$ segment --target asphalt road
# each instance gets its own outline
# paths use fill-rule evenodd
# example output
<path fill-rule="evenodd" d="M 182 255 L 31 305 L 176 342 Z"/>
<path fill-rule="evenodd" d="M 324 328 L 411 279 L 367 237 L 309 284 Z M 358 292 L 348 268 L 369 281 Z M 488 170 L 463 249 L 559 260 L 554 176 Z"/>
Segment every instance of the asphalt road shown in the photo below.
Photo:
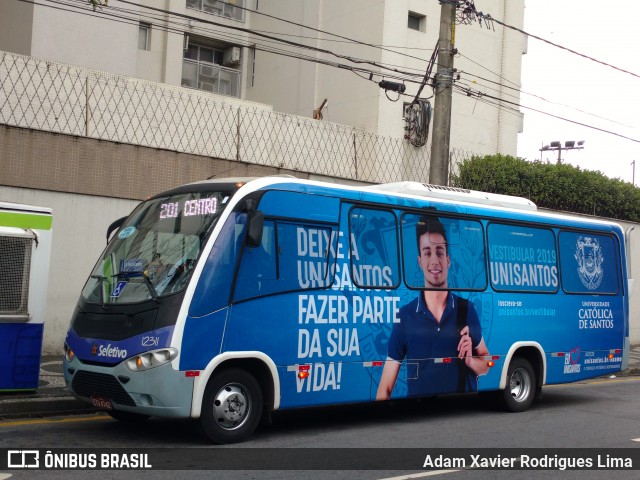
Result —
<path fill-rule="evenodd" d="M 174 457 L 172 468 L 198 467 L 191 454 L 203 454 L 209 458 L 226 458 L 250 462 L 258 457 L 262 459 L 256 470 L 240 471 L 110 471 L 106 472 L 68 471 L 16 471 L 0 472 L 0 478 L 23 479 L 86 478 L 88 474 L 112 478 L 206 478 L 281 479 L 285 478 L 344 479 L 422 478 L 436 475 L 444 480 L 475 478 L 537 478 L 623 479 L 640 478 L 640 471 L 602 470 L 561 471 L 557 470 L 484 470 L 455 468 L 425 471 L 420 464 L 427 454 L 438 449 L 452 449 L 451 454 L 471 449 L 486 448 L 550 449 L 554 452 L 568 452 L 567 448 L 586 449 L 629 448 L 637 451 L 640 447 L 640 377 L 622 377 L 613 379 L 604 378 L 585 383 L 545 387 L 543 399 L 527 412 L 515 414 L 496 411 L 476 396 L 443 397 L 419 402 L 405 402 L 302 410 L 281 413 L 275 417 L 273 425 L 261 427 L 250 441 L 237 445 L 222 447 L 212 446 L 201 440 L 192 423 L 154 419 L 139 425 L 123 425 L 103 415 L 92 415 L 0 422 L 0 448 L 23 449 L 92 449 L 103 453 L 118 448 L 134 453 L 144 448 L 164 448 L 164 457 Z M 387 455 L 399 455 L 403 452 L 419 452 L 418 461 L 390 470 L 371 470 L 371 464 Z M 287 471 L 287 457 L 308 462 L 318 468 L 331 468 L 335 460 L 346 455 L 354 461 L 351 469 L 295 471 Z M 318 458 L 322 454 L 326 461 L 318 466 Z"/>

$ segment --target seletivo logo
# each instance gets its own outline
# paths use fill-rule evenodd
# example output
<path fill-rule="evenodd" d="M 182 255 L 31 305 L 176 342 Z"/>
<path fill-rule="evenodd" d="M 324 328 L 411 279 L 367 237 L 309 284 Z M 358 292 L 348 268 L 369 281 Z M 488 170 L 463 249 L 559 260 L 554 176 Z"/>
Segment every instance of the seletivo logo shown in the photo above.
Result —
<path fill-rule="evenodd" d="M 594 290 L 598 288 L 603 280 L 604 272 L 602 268 L 604 257 L 598 240 L 590 237 L 584 237 L 580 236 L 577 240 L 576 247 L 576 252 L 574 256 L 578 264 L 577 270 L 581 281 L 586 288 L 590 290 Z"/>
<path fill-rule="evenodd" d="M 91 354 L 94 356 L 112 358 L 121 358 L 123 359 L 127 357 L 128 353 L 126 349 L 121 349 L 116 346 L 112 347 L 111 344 L 105 345 L 107 346 L 101 345 L 93 344 L 91 350 Z"/>

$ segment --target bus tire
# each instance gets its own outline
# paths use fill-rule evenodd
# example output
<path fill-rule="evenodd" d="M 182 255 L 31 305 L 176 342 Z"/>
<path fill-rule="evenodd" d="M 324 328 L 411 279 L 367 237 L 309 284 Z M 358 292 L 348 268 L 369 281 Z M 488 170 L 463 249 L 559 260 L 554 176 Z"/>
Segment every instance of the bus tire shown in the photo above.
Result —
<path fill-rule="evenodd" d="M 231 368 L 214 375 L 208 383 L 203 397 L 202 408 L 199 424 L 201 430 L 205 437 L 214 443 L 225 444 L 241 442 L 247 439 L 255 430 L 261 419 L 263 407 L 263 396 L 259 384 L 252 375 L 241 369 Z"/>
<path fill-rule="evenodd" d="M 513 359 L 509 366 L 507 373 L 507 382 L 506 386 L 502 391 L 498 392 L 500 403 L 504 410 L 512 412 L 521 412 L 527 410 L 531 405 L 536 395 L 537 390 L 535 373 L 531 365 L 526 359 L 517 357 Z"/>
<path fill-rule="evenodd" d="M 138 423 L 143 422 L 149 419 L 150 415 L 141 414 L 132 412 L 115 410 L 108 410 L 107 413 L 113 418 L 123 423 Z"/>

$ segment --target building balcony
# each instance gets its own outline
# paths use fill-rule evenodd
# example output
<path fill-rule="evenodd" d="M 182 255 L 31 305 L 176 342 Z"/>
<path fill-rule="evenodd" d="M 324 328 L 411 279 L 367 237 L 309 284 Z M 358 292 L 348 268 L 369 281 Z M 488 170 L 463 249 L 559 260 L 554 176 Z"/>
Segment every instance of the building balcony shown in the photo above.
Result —
<path fill-rule="evenodd" d="M 206 13 L 215 15 L 239 21 L 244 23 L 244 8 L 244 0 L 230 0 L 226 1 L 222 0 L 186 0 L 186 7 Z"/>
<path fill-rule="evenodd" d="M 218 94 L 240 98 L 240 71 L 219 65 L 184 59 L 183 62 L 181 85 L 187 87 Z"/>

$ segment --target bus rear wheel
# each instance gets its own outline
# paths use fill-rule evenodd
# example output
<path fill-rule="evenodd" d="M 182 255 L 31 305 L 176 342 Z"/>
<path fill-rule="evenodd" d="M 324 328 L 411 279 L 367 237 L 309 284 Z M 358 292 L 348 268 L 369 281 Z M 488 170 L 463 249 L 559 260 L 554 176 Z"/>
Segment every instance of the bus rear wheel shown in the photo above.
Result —
<path fill-rule="evenodd" d="M 252 375 L 242 369 L 228 369 L 214 375 L 207 385 L 203 398 L 202 409 L 200 420 L 200 428 L 205 437 L 215 443 L 221 444 L 236 443 L 246 440 L 255 430 L 260 421 L 263 407 L 263 396 L 259 384 Z"/>
<path fill-rule="evenodd" d="M 501 406 L 506 410 L 512 412 L 521 412 L 527 410 L 531 405 L 536 395 L 537 390 L 537 386 L 535 373 L 529 361 L 523 358 L 515 358 L 510 364 L 507 373 L 507 382 L 506 386 L 502 391 L 498 392 Z"/>

